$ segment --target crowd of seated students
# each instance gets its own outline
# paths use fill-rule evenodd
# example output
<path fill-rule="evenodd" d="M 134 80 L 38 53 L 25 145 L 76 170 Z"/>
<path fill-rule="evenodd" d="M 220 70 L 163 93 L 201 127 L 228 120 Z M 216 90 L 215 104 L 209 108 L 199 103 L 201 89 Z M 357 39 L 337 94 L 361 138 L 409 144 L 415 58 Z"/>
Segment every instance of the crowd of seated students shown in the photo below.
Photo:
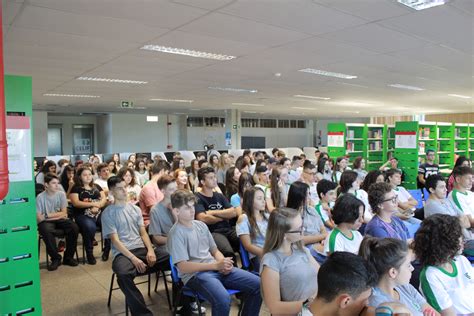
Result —
<path fill-rule="evenodd" d="M 335 161 L 325 153 L 317 151 L 311 160 L 302 155 L 287 159 L 281 150 L 275 149 L 271 158 L 265 152 L 245 150 L 241 157 L 212 154 L 207 161 L 202 155 L 187 166 L 179 154 L 174 155 L 172 164 L 156 156 L 154 162 L 131 155 L 122 165 L 118 154 L 105 164 L 94 158 L 76 168 L 63 161 L 60 169 L 51 161 L 44 164 L 37 176 L 37 183 L 44 184 L 45 191 L 38 196 L 37 205 L 39 231 L 45 240 L 54 271 L 62 263 L 52 231 L 55 227 L 66 231 L 66 251 L 62 262 L 72 266 L 77 265 L 72 255 L 76 246 L 78 233 L 82 234 L 88 264 L 96 264 L 93 252 L 96 229 L 102 227 L 105 243 L 102 258 L 105 262 L 112 247 L 114 270 L 118 276 L 120 287 L 126 296 L 133 314 L 149 313 L 138 290 L 132 285 L 135 275 L 130 269 L 142 272 L 158 263 L 160 268 L 166 268 L 170 257 L 184 283 L 201 294 L 211 303 L 213 315 L 229 315 L 230 301 L 225 288 L 242 290 L 244 303 L 243 315 L 259 315 L 261 297 L 272 314 L 330 315 L 322 312 L 331 310 L 340 315 L 373 315 L 376 309 L 407 311 L 413 315 L 449 315 L 474 313 L 474 300 L 464 293 L 474 293 L 474 277 L 471 265 L 461 253 L 472 256 L 474 247 L 474 213 L 473 170 L 467 158 L 456 164 L 448 182 L 429 165 L 423 165 L 432 173 L 426 177 L 420 170 L 420 178 L 430 195 L 424 208 L 424 219 L 414 219 L 414 208 L 418 203 L 402 185 L 402 173 L 393 158 L 378 170 L 366 172 L 360 156 L 349 169 L 347 157 L 337 157 Z M 240 246 L 248 252 L 251 264 L 250 273 L 237 269 Z M 413 259 L 422 268 L 419 293 L 410 283 Z M 441 294 L 437 292 L 443 284 L 452 284 L 463 292 L 447 290 Z M 353 287 L 341 276 L 345 274 L 355 283 Z M 68 219 L 66 210 L 68 200 L 72 211 Z M 447 196 L 449 182 L 453 188 Z M 133 227 L 133 234 L 126 234 Z"/>

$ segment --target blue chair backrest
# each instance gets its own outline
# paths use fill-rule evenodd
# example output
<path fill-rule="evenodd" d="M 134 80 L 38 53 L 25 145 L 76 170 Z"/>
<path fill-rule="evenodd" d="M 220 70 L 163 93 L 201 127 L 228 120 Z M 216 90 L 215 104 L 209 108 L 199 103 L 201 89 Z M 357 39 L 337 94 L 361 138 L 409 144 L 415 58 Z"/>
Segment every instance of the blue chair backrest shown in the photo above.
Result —
<path fill-rule="evenodd" d="M 240 241 L 240 254 L 242 262 L 242 264 L 244 269 L 247 270 L 250 268 L 250 264 L 249 255 L 247 251 L 244 247 L 242 243 Z"/>
<path fill-rule="evenodd" d="M 423 207 L 423 201 L 422 194 L 421 190 L 417 189 L 415 190 L 408 190 L 408 191 L 412 196 L 412 197 L 418 201 L 416 208 L 420 208 Z"/>
<path fill-rule="evenodd" d="M 176 267 L 173 263 L 171 255 L 169 259 L 170 260 L 171 274 L 172 279 L 173 283 L 179 283 L 180 281 L 179 275 Z"/>
<path fill-rule="evenodd" d="M 424 200 L 427 201 L 430 195 L 429 191 L 425 188 L 423 188 L 423 192 Z"/>

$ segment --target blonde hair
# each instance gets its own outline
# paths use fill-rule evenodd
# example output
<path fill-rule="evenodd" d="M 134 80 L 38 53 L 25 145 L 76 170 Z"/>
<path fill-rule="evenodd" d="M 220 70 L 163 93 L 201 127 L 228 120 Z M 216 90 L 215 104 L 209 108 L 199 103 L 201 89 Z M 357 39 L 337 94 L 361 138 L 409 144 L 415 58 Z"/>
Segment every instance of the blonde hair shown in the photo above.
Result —
<path fill-rule="evenodd" d="M 230 165 L 226 165 L 225 163 L 225 159 L 230 156 L 226 153 L 222 153 L 219 158 L 218 169 L 226 170 L 226 169 L 231 166 Z"/>
<path fill-rule="evenodd" d="M 263 249 L 264 254 L 280 248 L 284 240 L 285 235 L 291 228 L 291 221 L 298 216 L 300 216 L 300 214 L 297 210 L 290 208 L 283 207 L 285 208 L 278 208 L 271 213 L 269 219 L 265 242 Z M 301 240 L 295 243 L 298 249 L 303 250 L 303 244 Z"/>

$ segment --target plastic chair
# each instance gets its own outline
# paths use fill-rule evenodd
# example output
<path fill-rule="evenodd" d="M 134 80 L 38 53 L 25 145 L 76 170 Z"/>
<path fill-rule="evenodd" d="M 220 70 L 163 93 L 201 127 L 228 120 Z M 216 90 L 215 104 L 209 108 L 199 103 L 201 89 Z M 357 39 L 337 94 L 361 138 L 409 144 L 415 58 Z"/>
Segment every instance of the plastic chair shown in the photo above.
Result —
<path fill-rule="evenodd" d="M 199 316 L 202 316 L 201 309 L 201 301 L 207 301 L 204 297 L 195 291 L 184 285 L 179 277 L 177 269 L 173 264 L 171 256 L 170 257 L 171 276 L 172 278 L 173 284 L 177 291 L 176 297 L 173 297 L 173 316 L 177 315 L 177 307 L 179 300 L 180 302 L 181 295 L 188 296 L 186 297 L 194 298 L 198 306 L 198 310 Z M 241 292 L 238 290 L 226 289 L 229 295 L 235 295 Z M 239 307 L 238 316 L 240 316 L 243 304 L 241 303 Z M 174 290 L 172 294 L 175 294 Z"/>
<path fill-rule="evenodd" d="M 413 198 L 417 200 L 418 204 L 417 204 L 416 208 L 422 208 L 423 206 L 423 201 L 422 194 L 421 190 L 417 189 L 413 190 L 408 190 L 408 191 Z"/>
<path fill-rule="evenodd" d="M 241 241 L 239 244 L 239 250 L 242 263 L 242 268 L 245 270 L 249 271 L 251 263 L 250 265 L 250 262 L 249 255 L 247 251 L 243 245 Z"/>
<path fill-rule="evenodd" d="M 427 201 L 430 195 L 429 191 L 425 188 L 423 188 L 423 193 L 424 201 Z"/>

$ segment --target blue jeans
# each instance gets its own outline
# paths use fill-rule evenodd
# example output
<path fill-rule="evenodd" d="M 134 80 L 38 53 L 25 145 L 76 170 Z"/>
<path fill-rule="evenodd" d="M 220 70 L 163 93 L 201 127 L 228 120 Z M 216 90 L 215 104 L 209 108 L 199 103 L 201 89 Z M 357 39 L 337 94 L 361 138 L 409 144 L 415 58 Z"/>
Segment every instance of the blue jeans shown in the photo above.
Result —
<path fill-rule="evenodd" d="M 190 280 L 185 284 L 191 289 L 195 291 L 212 304 L 212 316 L 228 316 L 230 313 L 231 298 L 226 289 L 240 290 L 244 297 L 242 315 L 245 316 L 258 316 L 262 302 L 262 298 L 260 294 L 260 278 L 252 273 L 237 268 L 233 268 L 229 274 L 224 275 L 216 271 L 211 271 L 199 272 Z"/>
<path fill-rule="evenodd" d="M 81 233 L 83 237 L 84 246 L 87 254 L 92 254 L 93 252 L 93 240 L 95 236 L 97 225 L 96 219 L 90 217 L 82 214 L 78 214 L 75 216 L 75 220 L 80 229 Z"/>

